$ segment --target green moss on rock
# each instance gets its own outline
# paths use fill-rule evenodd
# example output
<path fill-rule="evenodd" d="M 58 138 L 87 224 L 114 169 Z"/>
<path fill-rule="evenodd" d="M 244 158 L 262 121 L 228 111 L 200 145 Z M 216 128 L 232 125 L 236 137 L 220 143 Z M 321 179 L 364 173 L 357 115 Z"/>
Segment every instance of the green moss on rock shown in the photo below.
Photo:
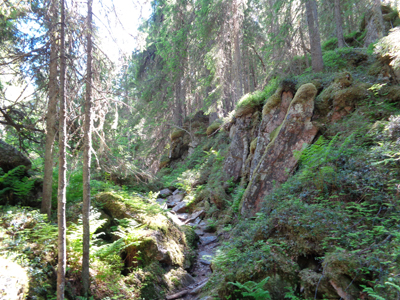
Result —
<path fill-rule="evenodd" d="M 255 91 L 255 92 L 244 95 L 239 101 L 236 107 L 235 112 L 235 117 L 240 117 L 245 115 L 250 114 L 260 109 L 261 106 L 265 100 L 266 94 L 264 91 Z"/>
<path fill-rule="evenodd" d="M 214 133 L 221 128 L 222 124 L 221 121 L 217 120 L 218 121 L 214 121 L 208 128 L 207 127 L 206 134 L 209 136 Z"/>
<path fill-rule="evenodd" d="M 262 114 L 264 116 L 270 113 L 270 111 L 280 105 L 281 101 L 281 97 L 283 90 L 282 88 L 278 88 L 278 90 L 268 99 L 263 108 Z"/>
<path fill-rule="evenodd" d="M 171 141 L 174 141 L 181 137 L 183 137 L 185 135 L 185 131 L 180 129 L 178 129 L 174 130 L 171 134 L 170 139 L 171 137 Z"/>
<path fill-rule="evenodd" d="M 254 154 L 254 153 L 256 149 L 258 138 L 255 138 L 250 144 L 250 153 Z"/>
<path fill-rule="evenodd" d="M 289 112 L 290 107 L 291 107 L 297 104 L 302 104 L 313 98 L 316 96 L 317 92 L 317 90 L 313 83 L 308 83 L 303 85 L 302 85 L 297 92 L 293 100 L 292 101 L 288 110 Z"/>

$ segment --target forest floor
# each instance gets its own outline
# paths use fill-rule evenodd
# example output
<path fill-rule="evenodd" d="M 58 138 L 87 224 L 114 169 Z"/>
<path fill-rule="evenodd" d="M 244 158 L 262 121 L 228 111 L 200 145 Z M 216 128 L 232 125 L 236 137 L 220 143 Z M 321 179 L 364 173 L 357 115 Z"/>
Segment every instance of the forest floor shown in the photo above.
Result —
<path fill-rule="evenodd" d="M 207 284 L 209 276 L 212 274 L 212 269 L 211 262 L 216 253 L 217 249 L 220 245 L 219 241 L 225 238 L 222 234 L 216 234 L 214 228 L 208 224 L 207 219 L 202 220 L 198 218 L 189 223 L 186 222 L 191 218 L 187 213 L 176 213 L 172 211 L 168 211 L 168 216 L 176 225 L 181 226 L 186 224 L 192 226 L 199 239 L 196 251 L 196 256 L 193 264 L 188 273 L 194 278 L 195 282 L 178 290 L 166 296 L 167 300 L 177 299 L 184 300 L 195 300 L 200 299 L 198 295 L 201 291 L 203 287 Z M 173 205 L 176 206 L 178 202 Z M 208 299 L 207 298 L 200 298 L 202 299 Z"/>

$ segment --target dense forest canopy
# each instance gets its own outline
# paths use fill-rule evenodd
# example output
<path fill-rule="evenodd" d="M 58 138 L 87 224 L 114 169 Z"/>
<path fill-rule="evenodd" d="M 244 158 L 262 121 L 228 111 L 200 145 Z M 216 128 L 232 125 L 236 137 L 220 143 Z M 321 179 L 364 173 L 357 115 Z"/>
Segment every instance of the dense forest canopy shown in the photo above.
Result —
<path fill-rule="evenodd" d="M 151 1 L 151 15 L 140 24 L 139 31 L 135 33 L 136 49 L 119 63 L 115 60 L 115 53 L 109 56 L 102 48 L 102 37 L 113 30 L 103 28 L 108 21 L 113 25 L 125 19 L 118 20 L 118 9 L 112 3 L 102 2 L 97 7 L 95 22 L 99 24 L 102 36 L 97 36 L 94 51 L 98 52 L 95 56 L 98 99 L 96 109 L 96 146 L 99 153 L 98 164 L 110 171 L 110 166 L 106 167 L 108 158 L 99 159 L 116 147 L 105 147 L 109 142 L 123 145 L 120 158 L 124 160 L 128 156 L 144 169 L 156 170 L 155 163 L 166 145 L 165 140 L 158 138 L 173 128 L 182 126 L 184 119 L 201 110 L 215 119 L 228 116 L 243 95 L 262 89 L 271 81 L 285 78 L 289 74 L 299 74 L 311 66 L 310 56 L 313 44 L 310 39 L 305 1 L 221 1 Z M 7 140 L 24 149 L 26 141 L 38 142 L 43 136 L 47 96 L 46 87 L 49 69 L 51 19 L 48 12 L 49 2 L 39 1 L 4 1 L 1 7 L 2 23 L 1 55 L 2 75 L 2 118 Z M 341 27 L 345 47 L 362 47 L 370 45 L 367 24 L 359 22 L 377 2 L 371 0 L 321 1 L 315 3 L 319 36 L 325 50 L 332 49 L 338 44 L 337 29 Z M 82 85 L 84 59 L 82 42 L 84 18 L 82 4 L 73 1 L 67 4 L 67 29 L 68 81 L 69 122 L 71 150 L 79 148 L 80 100 L 83 92 Z M 141 12 L 146 10 L 148 2 L 130 4 Z M 147 147 L 142 137 L 154 139 L 155 147 Z M 114 134 L 105 137 L 104 130 L 113 129 Z M 385 2 L 395 7 L 399 2 L 394 0 Z M 115 153 L 110 155 L 117 159 Z"/>
<path fill-rule="evenodd" d="M 21 274 L 20 264 L 28 270 L 26 277 L 15 280 L 24 286 L 18 292 L 28 299 L 64 299 L 64 294 L 69 299 L 195 299 L 201 290 L 206 299 L 399 299 L 399 219 L 400 53 L 400 0 L 93 0 L 0 0 L 0 247 L 13 260 L 0 256 L 0 271 L 11 266 Z"/>

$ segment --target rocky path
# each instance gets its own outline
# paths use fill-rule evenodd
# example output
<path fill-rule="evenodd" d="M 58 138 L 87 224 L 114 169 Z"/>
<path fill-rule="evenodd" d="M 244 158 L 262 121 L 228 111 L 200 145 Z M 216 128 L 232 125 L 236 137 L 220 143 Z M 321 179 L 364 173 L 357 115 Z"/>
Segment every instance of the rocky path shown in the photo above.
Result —
<path fill-rule="evenodd" d="M 210 297 L 205 297 L 201 298 L 199 295 L 202 289 L 206 284 L 211 273 L 211 262 L 219 245 L 218 237 L 214 232 L 214 228 L 207 224 L 206 220 L 204 220 L 205 212 L 202 210 L 197 210 L 190 214 L 186 212 L 187 203 L 184 199 L 184 192 L 177 190 L 173 192 L 168 189 L 164 189 L 159 193 L 163 197 L 156 200 L 165 209 L 171 209 L 167 214 L 173 222 L 180 226 L 185 225 L 193 226 L 195 228 L 195 232 L 199 238 L 197 253 L 194 264 L 189 272 L 194 279 L 194 283 L 183 287 L 179 290 L 166 296 L 165 300 L 171 300 L 175 299 L 180 300 L 207 300 L 212 298 Z"/>

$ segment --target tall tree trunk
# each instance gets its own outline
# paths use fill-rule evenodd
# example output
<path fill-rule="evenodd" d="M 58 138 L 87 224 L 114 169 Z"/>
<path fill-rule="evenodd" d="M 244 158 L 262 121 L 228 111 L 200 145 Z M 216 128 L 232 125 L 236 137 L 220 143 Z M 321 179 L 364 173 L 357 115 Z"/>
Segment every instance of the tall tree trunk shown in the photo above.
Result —
<path fill-rule="evenodd" d="M 241 15 L 239 6 L 240 4 L 240 0 L 233 0 L 233 33 L 234 55 L 234 61 L 233 65 L 234 67 L 234 77 L 235 99 L 235 103 L 240 99 L 243 93 L 242 70 L 241 66 L 242 62 L 241 62 L 240 39 Z"/>
<path fill-rule="evenodd" d="M 89 261 L 90 245 L 90 188 L 90 176 L 91 154 L 91 140 L 92 118 L 91 109 L 92 111 L 92 4 L 93 0 L 88 0 L 87 4 L 88 8 L 87 25 L 87 68 L 86 91 L 85 112 L 84 135 L 83 175 L 83 247 L 82 270 L 83 295 L 88 298 L 90 287 Z"/>
<path fill-rule="evenodd" d="M 57 300 L 64 300 L 65 283 L 66 261 L 66 218 L 65 214 L 66 198 L 66 133 L 66 107 L 65 84 L 66 63 L 65 50 L 65 21 L 64 0 L 60 0 L 61 12 L 60 57 L 61 64 L 60 71 L 60 109 L 59 132 L 59 169 L 58 192 L 58 245 L 57 290 Z"/>
<path fill-rule="evenodd" d="M 308 25 L 309 30 L 310 42 L 312 61 L 312 68 L 314 72 L 319 72 L 323 71 L 322 49 L 321 48 L 320 35 L 318 23 L 318 19 L 317 8 L 315 0 L 307 0 L 306 5 L 306 9 Z"/>
<path fill-rule="evenodd" d="M 378 39 L 381 39 L 384 35 L 384 30 L 385 32 L 383 19 L 381 6 L 382 5 L 381 0 L 375 0 L 375 9 L 376 25 L 377 29 Z"/>
<path fill-rule="evenodd" d="M 335 0 L 334 4 L 335 10 L 335 17 L 336 29 L 336 33 L 338 41 L 338 48 L 343 48 L 344 46 L 344 40 L 342 22 L 340 4 L 340 0 Z"/>
<path fill-rule="evenodd" d="M 302 26 L 303 25 L 299 24 L 299 30 L 301 42 L 301 44 L 304 54 L 306 68 L 309 68 L 309 62 L 307 49 L 305 45 L 303 32 L 302 30 Z"/>
<path fill-rule="evenodd" d="M 58 90 L 57 72 L 58 70 L 57 64 L 58 60 L 58 53 L 56 37 L 57 33 L 58 5 L 57 0 L 52 0 L 50 6 L 49 18 L 50 32 L 50 56 L 49 79 L 48 87 L 49 95 L 48 109 L 46 116 L 46 133 L 45 156 L 45 160 L 43 184 L 43 193 L 41 207 L 41 212 L 47 215 L 49 220 L 51 214 L 52 186 L 53 172 L 53 148 L 56 131 L 55 124 L 56 126 L 56 113 Z"/>
<path fill-rule="evenodd" d="M 179 74 L 175 84 L 175 122 L 177 126 L 182 126 L 183 124 L 183 111 L 182 106 L 181 93 L 182 86 L 181 84 L 182 76 L 183 75 Z"/>
<path fill-rule="evenodd" d="M 379 0 L 374 0 L 374 5 L 372 11 L 372 13 L 366 25 L 366 31 L 367 31 L 364 42 L 364 47 L 368 47 L 371 43 L 375 42 L 379 39 L 383 37 L 384 33 L 384 27 L 381 6 L 381 1 Z"/>

